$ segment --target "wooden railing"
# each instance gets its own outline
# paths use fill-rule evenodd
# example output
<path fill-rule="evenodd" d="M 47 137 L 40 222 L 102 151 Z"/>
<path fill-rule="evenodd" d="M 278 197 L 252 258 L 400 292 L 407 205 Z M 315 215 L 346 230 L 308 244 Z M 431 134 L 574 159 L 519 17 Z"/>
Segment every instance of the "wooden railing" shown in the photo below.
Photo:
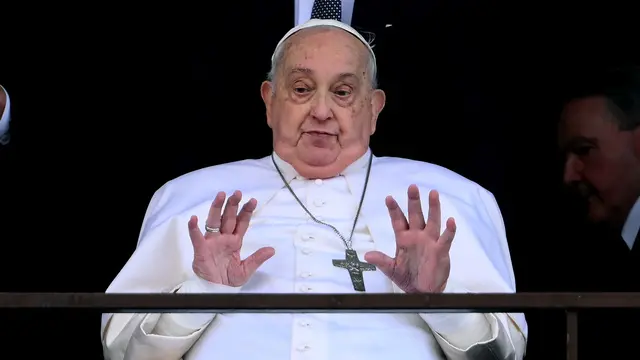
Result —
<path fill-rule="evenodd" d="M 568 360 L 578 360 L 578 312 L 583 309 L 640 308 L 640 293 L 529 293 L 507 294 L 439 294 L 417 295 L 379 294 L 351 295 L 230 294 L 115 294 L 93 293 L 0 293 L 0 309 L 87 309 L 103 312 L 177 312 L 272 313 L 323 312 L 364 313 L 380 312 L 391 313 L 444 312 L 522 312 L 534 309 L 552 309 L 565 311 L 567 320 L 567 338 L 566 355 Z"/>

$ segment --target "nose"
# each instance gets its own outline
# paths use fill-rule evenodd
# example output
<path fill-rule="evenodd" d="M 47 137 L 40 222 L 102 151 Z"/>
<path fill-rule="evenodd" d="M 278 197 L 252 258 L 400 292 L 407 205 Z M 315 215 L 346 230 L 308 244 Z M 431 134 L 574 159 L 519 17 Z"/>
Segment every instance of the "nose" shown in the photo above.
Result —
<path fill-rule="evenodd" d="M 330 104 L 329 94 L 325 94 L 318 92 L 315 96 L 312 103 L 310 112 L 313 117 L 319 121 L 323 121 L 331 118 L 333 114 L 332 115 L 332 110 Z"/>
<path fill-rule="evenodd" d="M 582 176 L 581 176 L 583 169 L 583 164 L 581 160 L 577 158 L 577 156 L 573 154 L 570 154 L 565 161 L 563 180 L 567 184 L 575 182 L 580 181 Z"/>

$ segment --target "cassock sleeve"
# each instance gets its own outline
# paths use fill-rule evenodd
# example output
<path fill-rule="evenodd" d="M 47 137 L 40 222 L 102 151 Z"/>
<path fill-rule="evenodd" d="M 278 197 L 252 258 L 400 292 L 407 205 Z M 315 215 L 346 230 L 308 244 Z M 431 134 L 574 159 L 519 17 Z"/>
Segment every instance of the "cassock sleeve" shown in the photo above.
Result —
<path fill-rule="evenodd" d="M 501 213 L 493 195 L 484 189 L 479 188 L 477 203 L 473 212 L 464 211 L 454 212 L 460 216 L 455 216 L 458 225 L 458 229 L 451 252 L 451 273 L 444 293 L 470 293 L 474 292 L 515 293 L 515 282 Z M 438 343 L 449 360 L 523 360 L 526 351 L 527 325 L 523 314 L 489 313 L 427 313 L 420 315 L 431 328 Z M 394 285 L 394 292 L 402 293 L 401 289 Z M 448 217 L 443 210 L 443 218 Z M 470 229 L 477 225 L 475 231 Z"/>
<path fill-rule="evenodd" d="M 420 315 L 427 323 L 432 330 L 438 343 L 449 360 L 523 360 L 526 344 L 525 335 L 513 319 L 511 314 L 495 313 L 484 314 L 480 313 L 426 313 Z M 448 285 L 444 292 L 465 292 Z M 402 292 L 399 288 L 395 288 L 397 292 Z"/>
<path fill-rule="evenodd" d="M 186 231 L 179 231 L 182 227 L 186 227 L 188 223 L 182 223 L 181 218 L 173 218 L 156 226 L 157 213 L 162 206 L 164 187 L 153 196 L 146 214 L 137 248 L 134 253 L 109 287 L 106 293 L 233 293 L 241 289 L 210 283 L 196 277 L 191 268 L 192 250 L 190 240 L 183 238 Z M 102 340 L 105 359 L 110 360 L 179 360 L 195 343 L 209 324 L 214 320 L 215 314 L 182 313 L 174 314 L 142 314 L 119 313 L 115 314 L 103 314 L 102 325 Z"/>

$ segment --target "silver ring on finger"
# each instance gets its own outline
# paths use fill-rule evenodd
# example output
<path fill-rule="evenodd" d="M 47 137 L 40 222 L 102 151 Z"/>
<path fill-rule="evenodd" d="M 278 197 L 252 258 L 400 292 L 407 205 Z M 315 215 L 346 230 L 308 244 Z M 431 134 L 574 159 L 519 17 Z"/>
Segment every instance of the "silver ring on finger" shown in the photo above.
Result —
<path fill-rule="evenodd" d="M 220 228 L 218 227 L 210 227 L 210 226 L 205 224 L 205 231 L 209 233 L 218 233 L 220 232 Z"/>

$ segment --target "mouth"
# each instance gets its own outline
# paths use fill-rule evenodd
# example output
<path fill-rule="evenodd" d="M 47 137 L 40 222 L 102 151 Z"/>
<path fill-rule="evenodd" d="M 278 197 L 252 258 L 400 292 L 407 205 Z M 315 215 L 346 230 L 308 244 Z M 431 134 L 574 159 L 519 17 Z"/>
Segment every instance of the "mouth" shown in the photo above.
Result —
<path fill-rule="evenodd" d="M 596 195 L 596 191 L 590 186 L 586 184 L 582 183 L 580 183 L 576 188 L 577 193 L 583 198 L 588 200 L 592 198 Z"/>
<path fill-rule="evenodd" d="M 309 135 L 316 136 L 336 136 L 336 134 L 324 131 L 305 131 L 304 133 Z"/>

